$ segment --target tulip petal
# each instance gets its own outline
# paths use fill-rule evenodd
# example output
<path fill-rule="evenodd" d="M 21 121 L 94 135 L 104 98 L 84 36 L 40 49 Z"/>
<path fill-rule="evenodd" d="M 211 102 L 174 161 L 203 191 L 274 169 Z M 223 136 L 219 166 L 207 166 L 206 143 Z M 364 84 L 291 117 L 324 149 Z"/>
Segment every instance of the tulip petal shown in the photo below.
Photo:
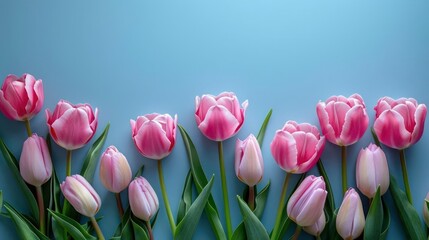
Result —
<path fill-rule="evenodd" d="M 422 104 L 421 104 L 417 106 L 414 116 L 415 120 L 415 124 L 416 123 L 412 132 L 411 144 L 413 144 L 420 140 L 420 139 L 422 136 L 424 129 L 424 125 L 427 112 L 427 110 L 426 105 Z"/>
<path fill-rule="evenodd" d="M 374 129 L 380 141 L 384 144 L 392 148 L 399 149 L 403 149 L 409 146 L 411 137 L 411 133 L 407 131 L 404 125 L 404 120 L 400 114 L 395 111 L 391 110 L 387 110 L 380 115 L 375 121 L 374 125 Z"/>
<path fill-rule="evenodd" d="M 407 104 L 399 104 L 395 106 L 392 110 L 398 112 L 402 117 L 404 121 L 404 125 L 406 130 L 411 133 L 412 133 L 415 125 L 414 115 L 415 116 L 416 107 L 417 106 L 410 104 L 410 102 L 405 103 Z"/>
<path fill-rule="evenodd" d="M 203 95 L 201 99 L 198 98 L 200 97 L 197 97 L 196 102 L 200 102 L 199 103 L 197 106 L 196 104 L 197 108 L 195 113 L 197 124 L 197 125 L 201 124 L 201 123 L 206 117 L 207 113 L 211 107 L 216 106 L 217 104 L 216 99 L 211 95 Z"/>
<path fill-rule="evenodd" d="M 252 187 L 258 183 L 262 179 L 263 173 L 263 165 L 262 167 L 259 159 L 262 159 L 260 151 L 259 146 L 256 146 L 257 142 L 253 141 L 248 141 L 242 157 L 246 161 L 242 161 L 239 167 L 239 178 L 249 186 Z"/>
<path fill-rule="evenodd" d="M 297 206 L 295 207 L 302 210 L 298 215 L 296 219 L 296 222 L 301 226 L 309 226 L 315 223 L 323 213 L 323 209 L 325 202 L 327 194 L 327 191 L 322 189 L 315 189 L 317 190 L 313 191 L 311 195 L 309 194 L 307 199 L 303 201 L 301 201 L 305 204 L 302 206 Z"/>
<path fill-rule="evenodd" d="M 362 105 L 357 105 L 352 108 L 346 113 L 345 120 L 340 137 L 340 146 L 347 146 L 356 143 L 363 135 L 368 127 L 369 119 Z"/>
<path fill-rule="evenodd" d="M 274 159 L 281 168 L 287 172 L 294 173 L 297 169 L 297 160 L 298 162 L 297 156 L 298 152 L 295 140 L 291 134 L 287 132 L 278 130 L 275 135 L 274 139 L 271 144 L 270 148 Z"/>
<path fill-rule="evenodd" d="M 137 135 L 134 137 L 134 141 L 138 149 L 139 149 L 143 156 L 153 159 L 159 160 L 163 158 L 168 155 L 171 144 L 170 140 L 167 137 L 165 132 L 162 128 L 161 124 L 158 121 L 150 120 L 143 125 L 138 131 Z"/>
<path fill-rule="evenodd" d="M 241 125 L 238 121 L 226 108 L 222 106 L 217 105 L 210 108 L 205 118 L 198 127 L 204 134 L 208 138 L 215 141 L 219 141 L 227 139 L 231 137 L 235 134 L 237 129 Z"/>
<path fill-rule="evenodd" d="M 336 143 L 336 138 L 334 129 L 330 124 L 330 120 L 328 112 L 326 110 L 326 106 L 324 102 L 319 102 L 316 107 L 316 109 L 320 125 L 323 135 L 325 135 L 326 138 L 329 142 L 337 144 Z"/>

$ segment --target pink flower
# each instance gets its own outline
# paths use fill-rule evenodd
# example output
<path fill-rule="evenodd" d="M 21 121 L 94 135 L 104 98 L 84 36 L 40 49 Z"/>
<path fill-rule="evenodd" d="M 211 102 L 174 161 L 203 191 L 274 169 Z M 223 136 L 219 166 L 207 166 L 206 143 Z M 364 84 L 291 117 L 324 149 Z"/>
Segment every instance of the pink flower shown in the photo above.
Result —
<path fill-rule="evenodd" d="M 47 145 L 44 139 L 34 134 L 24 142 L 19 164 L 20 169 L 20 173 L 24 180 L 28 183 L 34 186 L 39 187 L 45 183 L 51 178 L 52 172 L 52 163 L 50 155 L 48 149 Z"/>
<path fill-rule="evenodd" d="M 159 160 L 164 158 L 170 154 L 175 144 L 177 123 L 177 115 L 175 115 L 174 119 L 168 114 L 163 114 L 153 113 L 151 114 L 147 114 L 143 116 L 138 116 L 136 121 L 130 120 L 132 132 L 132 138 L 139 152 L 145 157 L 152 159 Z"/>
<path fill-rule="evenodd" d="M 67 150 L 74 150 L 82 147 L 91 140 L 96 130 L 98 121 L 97 119 L 98 111 L 99 110 L 95 109 L 95 114 L 89 104 L 82 104 L 72 105 L 71 103 L 61 100 L 57 104 L 53 114 L 47 109 L 46 111 L 47 123 L 51 136 L 56 143 Z"/>
<path fill-rule="evenodd" d="M 148 221 L 155 215 L 158 210 L 159 206 L 159 202 L 156 194 L 153 188 L 145 178 L 140 176 L 141 177 L 136 178 L 130 183 L 129 188 L 129 197 L 130 207 L 134 215 L 140 219 L 145 220 L 143 221 Z"/>
<path fill-rule="evenodd" d="M 298 225 L 303 227 L 308 226 L 315 224 L 323 213 L 324 206 L 327 194 L 325 183 L 322 177 L 316 177 L 312 175 L 306 177 L 296 190 L 292 195 L 289 200 L 287 204 L 287 213 L 290 219 L 294 221 Z"/>
<path fill-rule="evenodd" d="M 359 94 L 353 94 L 348 98 L 341 96 L 332 96 L 325 101 L 327 102 L 319 102 L 316 107 L 317 113 L 322 131 L 323 135 L 325 135 L 328 141 L 339 146 L 347 146 L 356 143 L 364 134 L 368 126 L 369 120 L 363 99 Z"/>
<path fill-rule="evenodd" d="M 293 121 L 289 121 L 284 125 L 283 129 L 277 131 L 271 144 L 271 151 L 275 160 L 280 167 L 287 172 L 294 173 L 304 173 L 311 169 L 318 161 L 324 149 L 325 143 L 325 137 L 320 135 L 318 129 L 314 126 L 307 123 L 299 124 Z"/>
<path fill-rule="evenodd" d="M 344 239 L 355 239 L 359 237 L 363 231 L 365 224 L 365 218 L 364 214 L 361 200 L 358 193 L 352 188 L 349 188 L 345 194 L 343 201 L 339 209 L 336 220 L 336 228 L 339 235 Z"/>
<path fill-rule="evenodd" d="M 4 81 L 2 87 L 0 91 L 0 111 L 9 119 L 22 121 L 29 120 L 37 114 L 41 109 L 43 105 L 44 99 L 44 94 L 42 80 L 36 80 L 32 75 L 28 74 L 24 74 L 19 78 L 14 75 L 8 75 Z"/>
<path fill-rule="evenodd" d="M 375 132 L 381 142 L 389 147 L 397 149 L 404 149 L 416 143 L 422 136 L 424 129 L 424 125 L 427 109 L 425 104 L 418 104 L 416 100 L 412 98 L 402 98 L 395 100 L 389 97 L 384 97 L 380 99 L 374 109 L 376 112 L 376 119 L 374 125 Z"/>
<path fill-rule="evenodd" d="M 248 101 L 243 102 L 240 108 L 239 102 L 235 94 L 231 92 L 223 92 L 217 96 L 209 95 L 203 95 L 200 99 L 197 95 L 196 100 L 196 106 L 195 115 L 197 126 L 204 135 L 211 140 L 218 141 L 222 141 L 231 137 L 237 133 L 243 124 L 245 116 L 245 111 L 248 105 Z"/>
<path fill-rule="evenodd" d="M 100 161 L 100 179 L 105 188 L 114 193 L 119 193 L 129 186 L 132 176 L 131 169 L 125 156 L 114 146 L 109 146 L 103 154 Z"/>
<path fill-rule="evenodd" d="M 99 210 L 101 205 L 101 200 L 99 196 L 92 186 L 88 182 L 86 179 L 79 175 L 75 175 L 71 176 L 67 176 L 65 181 L 61 183 L 60 187 L 62 192 L 64 196 L 70 203 L 76 211 L 85 216 L 90 217 L 94 217 Z"/>
<path fill-rule="evenodd" d="M 236 174 L 239 179 L 246 184 L 251 187 L 255 186 L 256 184 L 260 182 L 263 176 L 264 165 L 261 150 L 258 142 L 254 135 L 250 134 L 244 141 L 237 139 L 236 145 L 235 156 L 235 168 Z"/>

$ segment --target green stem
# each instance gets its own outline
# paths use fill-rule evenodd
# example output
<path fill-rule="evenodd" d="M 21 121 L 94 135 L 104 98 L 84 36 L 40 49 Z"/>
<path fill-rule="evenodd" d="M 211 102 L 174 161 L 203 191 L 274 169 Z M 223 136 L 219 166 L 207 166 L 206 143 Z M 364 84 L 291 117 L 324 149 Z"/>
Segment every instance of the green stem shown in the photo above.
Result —
<path fill-rule="evenodd" d="M 25 119 L 24 121 L 28 137 L 31 137 L 32 136 L 32 132 L 30 122 L 28 119 Z"/>
<path fill-rule="evenodd" d="M 101 230 L 95 218 L 94 217 L 90 217 L 90 219 L 94 228 L 95 231 L 97 235 L 99 240 L 105 240 L 105 239 Z"/>
<path fill-rule="evenodd" d="M 37 188 L 36 186 L 37 198 L 39 209 L 39 227 L 40 231 L 42 234 L 46 234 L 45 221 L 45 210 L 43 196 L 42 190 L 41 186 L 38 186 Z"/>
<path fill-rule="evenodd" d="M 121 193 L 115 193 L 116 203 L 117 201 L 117 206 L 120 218 L 121 221 L 124 214 L 124 212 L 121 199 L 120 194 Z"/>
<path fill-rule="evenodd" d="M 253 211 L 255 207 L 255 186 L 251 186 L 251 188 L 249 185 L 248 200 L 248 204 L 249 208 Z"/>
<path fill-rule="evenodd" d="M 342 165 L 342 184 L 343 196 L 347 190 L 347 173 L 346 156 L 346 146 L 341 146 Z"/>
<path fill-rule="evenodd" d="M 149 240 L 153 240 L 154 239 L 153 236 L 152 228 L 150 222 L 151 221 L 146 221 L 146 226 L 148 230 Z"/>
<path fill-rule="evenodd" d="M 294 235 L 293 234 L 292 240 L 297 240 L 301 232 L 302 228 L 301 226 L 297 225 L 296 228 Z"/>
<path fill-rule="evenodd" d="M 72 154 L 72 150 L 65 150 L 67 151 L 66 162 L 66 176 L 70 176 L 71 174 L 71 164 Z"/>
<path fill-rule="evenodd" d="M 158 160 L 158 172 L 160 183 L 162 194 L 164 201 L 165 206 L 168 218 L 173 236 L 174 236 L 176 228 L 176 227 L 171 209 L 168 198 L 165 186 L 163 174 L 162 169 L 162 160 Z"/>
<path fill-rule="evenodd" d="M 316 235 L 316 240 L 321 240 L 320 233 L 317 237 Z"/>
<path fill-rule="evenodd" d="M 400 155 L 400 159 L 402 170 L 404 184 L 407 197 L 410 203 L 413 204 L 412 196 L 410 188 L 410 184 L 409 183 L 407 170 L 405 158 L 405 150 L 403 149 L 401 150 L 399 150 Z"/>
<path fill-rule="evenodd" d="M 229 202 L 228 197 L 228 193 L 226 179 L 224 162 L 223 151 L 222 141 L 218 141 L 218 150 L 219 160 L 221 179 L 222 189 L 223 195 L 224 209 L 226 224 L 228 236 L 228 239 L 231 239 L 233 233 L 232 228 L 230 213 Z"/>
<path fill-rule="evenodd" d="M 279 238 L 278 234 L 279 236 L 281 218 L 283 213 L 284 203 L 286 196 L 288 185 L 290 179 L 291 173 L 286 173 L 285 179 L 283 185 L 281 193 L 280 200 L 278 207 L 276 219 L 274 227 L 271 238 L 271 240 L 276 240 Z"/>

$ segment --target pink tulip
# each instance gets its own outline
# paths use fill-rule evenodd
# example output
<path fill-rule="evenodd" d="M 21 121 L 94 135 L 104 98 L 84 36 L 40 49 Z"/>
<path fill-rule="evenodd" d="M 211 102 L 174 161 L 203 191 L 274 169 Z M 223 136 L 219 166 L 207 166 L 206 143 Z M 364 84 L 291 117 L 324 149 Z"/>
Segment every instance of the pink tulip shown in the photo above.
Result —
<path fill-rule="evenodd" d="M 332 96 L 325 101 L 327 102 L 318 102 L 316 109 L 323 135 L 325 135 L 328 141 L 339 146 L 347 146 L 356 143 L 364 134 L 368 126 L 369 120 L 363 99 L 359 94 L 353 94 L 348 98 L 341 96 Z"/>
<path fill-rule="evenodd" d="M 101 200 L 99 196 L 92 186 L 88 182 L 86 179 L 79 175 L 74 175 L 72 176 L 68 176 L 65 181 L 61 183 L 60 187 L 64 196 L 70 203 L 76 211 L 85 216 L 90 217 L 94 217 L 99 210 L 101 205 Z"/>
<path fill-rule="evenodd" d="M 128 187 L 132 176 L 131 169 L 125 156 L 114 146 L 109 146 L 103 154 L 100 161 L 100 179 L 105 188 L 114 193 L 119 193 Z"/>
<path fill-rule="evenodd" d="M 44 99 L 44 94 L 42 80 L 36 80 L 32 75 L 28 74 L 24 74 L 19 78 L 14 75 L 8 75 L 4 81 L 2 87 L 0 91 L 0 111 L 9 119 L 22 121 L 29 120 L 37 114 L 41 109 L 43 105 Z"/>
<path fill-rule="evenodd" d="M 339 209 L 338 214 L 336 220 L 336 228 L 339 235 L 344 239 L 355 239 L 359 237 L 363 231 L 365 224 L 365 218 L 364 214 L 361 200 L 358 193 L 352 188 L 349 188 L 346 192 L 342 203 Z"/>
<path fill-rule="evenodd" d="M 196 106 L 195 115 L 197 126 L 204 135 L 211 140 L 218 141 L 222 141 L 231 137 L 237 133 L 243 124 L 245 116 L 245 111 L 248 105 L 248 101 L 247 100 L 240 105 L 238 100 L 235 94 L 231 92 L 223 92 L 217 96 L 209 95 L 203 95 L 200 99 L 197 95 L 196 100 Z"/>
<path fill-rule="evenodd" d="M 262 180 L 264 167 L 263 159 L 260 147 L 258 142 L 254 135 L 250 134 L 244 141 L 238 139 L 236 143 L 235 160 L 235 168 L 236 174 L 239 179 L 250 187 L 254 186 Z"/>
<path fill-rule="evenodd" d="M 425 202 L 429 201 L 429 194 L 428 192 L 423 202 L 423 215 L 424 221 L 427 227 L 428 226 L 429 228 L 429 209 L 428 211 L 427 203 Z"/>
<path fill-rule="evenodd" d="M 45 183 L 51 178 L 52 172 L 52 163 L 49 151 L 45 140 L 37 135 L 38 134 L 34 134 L 24 142 L 19 164 L 20 169 L 20 173 L 23 178 L 27 183 L 37 187 L 39 187 Z"/>
<path fill-rule="evenodd" d="M 388 165 L 387 163 L 386 156 L 382 149 L 374 144 L 371 143 L 367 148 L 361 150 L 358 156 L 356 166 L 356 181 L 358 189 L 366 196 L 369 198 L 373 198 L 375 195 L 378 187 L 380 187 L 380 194 L 382 195 L 386 192 L 389 187 L 390 182 Z"/>
<path fill-rule="evenodd" d="M 156 194 L 153 188 L 145 178 L 140 176 L 132 181 L 129 186 L 129 197 L 130 207 L 134 215 L 140 219 L 145 221 L 149 221 L 156 213 L 158 211 L 159 205 L 158 199 Z"/>
<path fill-rule="evenodd" d="M 67 150 L 74 150 L 82 147 L 91 140 L 96 130 L 98 121 L 97 119 L 98 111 L 99 110 L 95 109 L 95 114 L 89 104 L 81 104 L 73 105 L 70 103 L 62 100 L 58 102 L 53 113 L 51 113 L 47 108 L 46 112 L 47 122 L 51 136 L 56 143 Z"/>
<path fill-rule="evenodd" d="M 325 227 L 326 223 L 326 218 L 324 213 L 323 211 L 321 215 L 319 218 L 314 224 L 303 228 L 303 230 L 312 235 L 317 237 L 318 236 L 321 234 Z"/>
<path fill-rule="evenodd" d="M 143 156 L 152 159 L 159 160 L 164 158 L 170 154 L 175 144 L 176 137 L 177 119 L 177 115 L 175 115 L 174 119 L 168 114 L 163 114 L 154 113 L 150 114 L 147 114 L 143 116 L 138 116 L 136 121 L 130 120 L 132 131 L 132 137 L 136 147 Z"/>
<path fill-rule="evenodd" d="M 284 125 L 283 129 L 277 131 L 270 147 L 273 156 L 278 165 L 287 172 L 294 173 L 304 173 L 311 169 L 318 161 L 324 149 L 325 143 L 325 137 L 320 135 L 318 129 L 314 126 L 307 123 L 299 124 L 293 121 L 289 121 Z"/>
<path fill-rule="evenodd" d="M 425 104 L 418 104 L 416 100 L 412 98 L 402 98 L 395 100 L 389 97 L 384 97 L 380 99 L 374 109 L 376 112 L 376 119 L 374 125 L 375 132 L 381 142 L 389 147 L 397 149 L 405 149 L 419 141 L 422 136 L 424 129 L 424 125 L 427 109 Z"/>
<path fill-rule="evenodd" d="M 323 212 L 325 202 L 327 194 L 325 183 L 322 177 L 316 177 L 312 175 L 306 177 L 296 190 L 292 195 L 289 200 L 287 204 L 287 213 L 290 219 L 294 221 L 298 225 L 303 227 L 312 225 L 319 219 Z"/>

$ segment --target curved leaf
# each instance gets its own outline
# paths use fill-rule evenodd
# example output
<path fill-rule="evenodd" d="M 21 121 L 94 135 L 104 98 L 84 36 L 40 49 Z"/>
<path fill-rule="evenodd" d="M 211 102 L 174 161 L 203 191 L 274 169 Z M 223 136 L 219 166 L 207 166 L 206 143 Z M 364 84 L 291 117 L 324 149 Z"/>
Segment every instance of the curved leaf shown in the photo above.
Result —
<path fill-rule="evenodd" d="M 270 239 L 268 234 L 264 226 L 258 218 L 250 209 L 247 205 L 247 203 L 242 200 L 238 195 L 237 198 L 239 204 L 240 210 L 242 214 L 245 227 L 247 235 L 247 239 L 252 240 L 268 240 Z"/>
<path fill-rule="evenodd" d="M 364 234 L 364 239 L 367 240 L 380 239 L 381 235 L 383 220 L 383 208 L 381 200 L 380 191 L 380 187 L 378 187 L 377 190 L 376 194 L 372 200 L 366 219 L 365 223 Z"/>
<path fill-rule="evenodd" d="M 52 216 L 57 222 L 59 224 L 75 239 L 79 239 L 96 240 L 97 238 L 91 235 L 77 222 L 73 219 L 65 215 L 58 212 L 55 212 L 48 209 L 48 210 Z"/>
<path fill-rule="evenodd" d="M 389 230 L 390 224 L 390 212 L 388 207 L 383 198 L 382 197 L 383 211 L 383 217 L 382 232 L 380 238 L 382 240 L 386 239 L 388 230 Z"/>
<path fill-rule="evenodd" d="M 179 206 L 176 223 L 178 224 L 183 218 L 189 209 L 192 204 L 192 174 L 190 170 L 189 171 L 186 178 L 181 200 L 179 204 Z"/>
<path fill-rule="evenodd" d="M 136 222 L 132 219 L 131 220 L 133 226 L 135 239 L 144 240 L 149 240 L 149 237 L 147 233 L 146 232 L 145 228 L 141 226 Z"/>
<path fill-rule="evenodd" d="M 263 140 L 265 135 L 266 129 L 268 125 L 270 118 L 272 114 L 272 109 L 270 109 L 266 116 L 260 129 L 258 133 L 257 138 L 259 145 L 262 146 Z"/>

